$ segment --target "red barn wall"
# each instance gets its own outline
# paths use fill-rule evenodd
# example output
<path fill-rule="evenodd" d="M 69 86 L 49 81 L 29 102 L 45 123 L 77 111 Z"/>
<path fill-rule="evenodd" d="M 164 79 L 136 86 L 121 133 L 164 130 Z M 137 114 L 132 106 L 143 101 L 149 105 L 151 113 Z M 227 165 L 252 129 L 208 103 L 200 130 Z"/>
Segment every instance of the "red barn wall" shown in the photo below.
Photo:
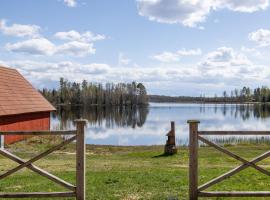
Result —
<path fill-rule="evenodd" d="M 0 117 L 0 131 L 26 131 L 45 130 L 49 130 L 50 128 L 50 112 L 40 112 L 38 113 L 30 113 L 17 115 L 7 116 Z M 13 143 L 17 141 L 23 140 L 26 136 L 20 136 L 14 135 L 16 136 L 5 136 L 4 140 L 5 144 L 9 144 Z"/>

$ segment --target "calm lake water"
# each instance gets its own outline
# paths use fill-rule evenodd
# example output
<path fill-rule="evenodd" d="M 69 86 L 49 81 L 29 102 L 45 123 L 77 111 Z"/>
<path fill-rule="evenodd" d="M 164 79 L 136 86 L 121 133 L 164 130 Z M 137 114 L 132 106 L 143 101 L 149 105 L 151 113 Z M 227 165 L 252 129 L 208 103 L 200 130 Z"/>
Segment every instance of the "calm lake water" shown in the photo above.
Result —
<path fill-rule="evenodd" d="M 147 107 L 143 107 L 130 109 L 124 108 L 114 108 L 92 107 L 85 109 L 80 107 L 72 108 L 64 108 L 58 109 L 58 112 L 52 115 L 51 126 L 54 129 L 74 129 L 74 125 L 73 120 L 80 117 L 88 120 L 86 132 L 88 144 L 121 145 L 157 145 L 164 144 L 166 140 L 166 134 L 170 129 L 170 121 L 175 121 L 176 125 L 176 135 L 178 144 L 186 144 L 188 140 L 188 124 L 186 123 L 188 119 L 197 119 L 201 121 L 198 129 L 209 130 L 270 130 L 270 106 L 255 105 L 217 104 L 184 104 L 162 103 L 152 103 Z"/>

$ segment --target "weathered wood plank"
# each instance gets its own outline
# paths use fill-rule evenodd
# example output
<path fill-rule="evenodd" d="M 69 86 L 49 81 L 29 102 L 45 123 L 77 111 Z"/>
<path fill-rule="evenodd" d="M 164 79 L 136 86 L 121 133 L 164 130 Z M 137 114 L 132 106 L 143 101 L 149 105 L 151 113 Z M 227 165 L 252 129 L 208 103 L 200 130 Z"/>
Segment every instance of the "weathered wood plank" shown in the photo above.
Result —
<path fill-rule="evenodd" d="M 26 162 L 12 169 L 1 175 L 0 176 L 0 180 L 12 174 L 25 167 L 26 167 L 31 164 L 55 151 L 68 144 L 75 140 L 77 137 L 78 136 L 74 136 L 70 138 L 61 143 L 56 146 L 55 146 L 48 150 L 38 155 Z"/>
<path fill-rule="evenodd" d="M 202 197 L 270 197 L 270 192 L 268 191 L 250 191 L 246 192 L 242 191 L 244 192 L 199 192 L 199 196 Z"/>
<path fill-rule="evenodd" d="M 76 189 L 77 188 L 73 185 L 46 171 L 32 164 L 25 166 L 29 169 L 37 173 L 42 176 L 47 178 L 60 185 L 61 185 L 66 188 L 70 190 L 75 191 Z M 9 152 L 5 150 L 1 150 L 0 148 L 0 154 L 20 164 L 24 164 L 25 162 L 24 160 Z"/>
<path fill-rule="evenodd" d="M 32 193 L 28 192 L 30 193 L 0 193 L 0 198 L 36 198 L 53 197 L 75 197 L 76 195 L 76 193 L 74 192 L 30 192 Z"/>
<path fill-rule="evenodd" d="M 76 135 L 76 130 L 71 130 L 69 131 L 6 131 L 0 132 L 0 135 L 29 135 L 34 136 L 55 135 Z"/>
<path fill-rule="evenodd" d="M 197 200 L 198 198 L 198 125 L 199 121 L 192 120 L 191 122 L 190 120 L 186 123 L 189 123 L 189 199 L 192 200 Z"/>
<path fill-rule="evenodd" d="M 85 200 L 85 147 L 86 149 L 85 142 L 85 138 L 84 129 L 86 124 L 86 120 L 76 120 L 77 132 L 76 155 L 76 180 L 77 184 L 76 197 L 77 200 Z"/>
<path fill-rule="evenodd" d="M 198 134 L 201 135 L 269 135 L 270 137 L 270 131 L 199 131 Z"/>

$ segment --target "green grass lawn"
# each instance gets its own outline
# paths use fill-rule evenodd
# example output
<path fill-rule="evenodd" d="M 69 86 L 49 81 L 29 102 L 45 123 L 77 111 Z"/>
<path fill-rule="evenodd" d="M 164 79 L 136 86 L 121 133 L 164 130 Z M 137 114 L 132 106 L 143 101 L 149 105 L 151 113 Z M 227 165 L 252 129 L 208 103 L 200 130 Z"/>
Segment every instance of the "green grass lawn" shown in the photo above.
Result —
<path fill-rule="evenodd" d="M 188 150 L 184 147 L 180 147 L 178 154 L 173 156 L 160 156 L 163 152 L 163 146 L 120 147 L 87 145 L 87 160 L 86 187 L 87 199 L 114 200 L 120 199 L 125 200 L 150 199 L 171 199 L 188 199 Z M 0 192 L 11 192 L 48 191 L 66 191 L 50 181 L 37 175 L 26 169 L 24 169 L 9 177 L 0 181 Z M 199 180 L 201 184 L 239 165 L 240 163 L 209 147 L 201 147 L 199 150 L 199 171 L 200 175 Z M 74 146 L 70 145 L 60 151 L 56 152 L 35 164 L 68 181 L 75 184 L 75 163 Z M 252 169 L 246 169 L 237 175 L 209 189 L 210 190 L 219 190 L 223 191 L 238 190 L 242 191 L 247 190 L 270 190 L 270 178 Z M 25 159 L 29 159 L 36 154 L 52 145 L 56 140 L 49 141 L 49 146 L 47 140 L 42 140 L 38 141 L 31 139 L 9 147 L 11 151 Z M 270 145 L 241 145 L 225 147 L 247 159 L 251 159 L 270 149 Z M 8 169 L 17 166 L 17 164 L 0 156 L 0 174 Z M 260 166 L 270 170 L 270 158 L 260 162 Z M 201 198 L 204 199 L 226 199 L 224 198 Z M 241 198 L 244 199 L 259 199 L 257 198 Z M 74 199 L 72 198 L 62 198 L 65 199 Z M 262 199 L 270 199 L 270 198 L 259 198 Z"/>

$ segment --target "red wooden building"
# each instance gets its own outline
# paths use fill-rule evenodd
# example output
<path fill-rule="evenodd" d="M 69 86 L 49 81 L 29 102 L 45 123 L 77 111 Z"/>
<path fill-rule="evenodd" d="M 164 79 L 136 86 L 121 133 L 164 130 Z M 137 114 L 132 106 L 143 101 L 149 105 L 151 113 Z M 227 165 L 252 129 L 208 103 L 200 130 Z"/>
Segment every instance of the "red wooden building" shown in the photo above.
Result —
<path fill-rule="evenodd" d="M 17 70 L 5 67 L 0 66 L 0 131 L 18 131 L 49 130 L 50 128 L 50 113 L 56 109 L 20 74 Z M 23 139 L 23 136 L 5 136 L 4 140 L 6 144 L 10 144 Z"/>

